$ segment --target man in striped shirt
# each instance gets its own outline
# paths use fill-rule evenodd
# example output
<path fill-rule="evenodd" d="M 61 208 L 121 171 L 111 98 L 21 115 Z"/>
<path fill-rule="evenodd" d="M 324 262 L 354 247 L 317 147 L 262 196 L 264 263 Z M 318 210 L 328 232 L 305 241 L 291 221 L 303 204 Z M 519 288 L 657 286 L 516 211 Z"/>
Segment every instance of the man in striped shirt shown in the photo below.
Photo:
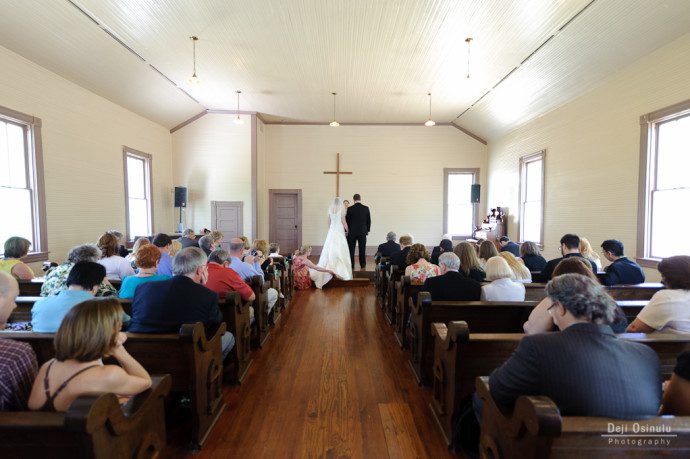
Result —
<path fill-rule="evenodd" d="M 2 338 L 2 331 L 12 311 L 16 306 L 15 300 L 19 292 L 18 283 L 14 278 L 4 273 L 0 273 L 0 411 L 14 411 L 27 409 L 27 402 L 38 368 L 36 356 L 29 344 L 8 339 Z"/>

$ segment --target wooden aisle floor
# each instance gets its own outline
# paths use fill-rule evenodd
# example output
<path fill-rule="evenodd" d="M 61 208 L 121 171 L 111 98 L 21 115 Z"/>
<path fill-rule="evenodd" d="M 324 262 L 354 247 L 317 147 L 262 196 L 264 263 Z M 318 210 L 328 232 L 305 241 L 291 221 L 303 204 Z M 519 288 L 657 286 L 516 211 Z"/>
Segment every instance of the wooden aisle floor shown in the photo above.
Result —
<path fill-rule="evenodd" d="M 225 388 L 226 409 L 200 453 L 192 454 L 179 447 L 167 449 L 167 457 L 230 457 L 253 458 L 311 457 L 400 458 L 424 457 L 433 458 L 453 457 L 448 452 L 430 414 L 430 391 L 418 386 L 407 363 L 407 355 L 398 347 L 375 299 L 374 286 L 354 288 L 336 288 L 296 292 L 288 313 L 273 330 L 264 348 L 254 354 L 254 362 L 241 386 Z"/>

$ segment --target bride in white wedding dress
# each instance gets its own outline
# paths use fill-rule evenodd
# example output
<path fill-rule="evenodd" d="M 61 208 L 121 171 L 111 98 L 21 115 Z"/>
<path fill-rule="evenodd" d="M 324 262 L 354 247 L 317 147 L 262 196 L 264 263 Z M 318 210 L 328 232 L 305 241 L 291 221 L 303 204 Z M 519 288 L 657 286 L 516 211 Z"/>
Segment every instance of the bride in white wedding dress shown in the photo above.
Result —
<path fill-rule="evenodd" d="M 343 280 L 352 280 L 352 270 L 348 244 L 345 235 L 347 225 L 343 211 L 343 204 L 340 198 L 336 197 L 328 210 L 330 222 L 329 228 L 317 266 L 328 268 L 335 272 L 337 277 Z M 318 289 L 322 288 L 325 284 L 331 280 L 333 276 L 329 273 L 320 272 L 310 269 L 310 276 Z"/>

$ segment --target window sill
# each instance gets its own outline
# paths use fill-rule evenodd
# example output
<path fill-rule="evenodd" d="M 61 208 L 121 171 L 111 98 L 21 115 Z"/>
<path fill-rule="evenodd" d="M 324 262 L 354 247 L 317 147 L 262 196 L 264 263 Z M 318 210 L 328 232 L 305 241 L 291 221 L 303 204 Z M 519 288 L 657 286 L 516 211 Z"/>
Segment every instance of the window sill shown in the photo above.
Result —
<path fill-rule="evenodd" d="M 21 259 L 25 263 L 32 263 L 46 261 L 49 259 L 49 252 L 34 252 L 30 253 L 26 256 Z"/>
<path fill-rule="evenodd" d="M 661 260 L 662 259 L 650 258 L 636 258 L 636 261 L 641 267 L 657 269 L 658 265 Z"/>

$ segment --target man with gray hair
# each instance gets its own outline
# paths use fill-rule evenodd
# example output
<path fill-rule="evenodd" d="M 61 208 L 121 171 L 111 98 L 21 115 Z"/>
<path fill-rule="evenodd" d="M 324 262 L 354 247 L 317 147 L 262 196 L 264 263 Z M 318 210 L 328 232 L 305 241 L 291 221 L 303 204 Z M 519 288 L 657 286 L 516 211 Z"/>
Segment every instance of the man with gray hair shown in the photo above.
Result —
<path fill-rule="evenodd" d="M 387 233 L 386 242 L 379 245 L 377 251 L 378 254 L 382 257 L 389 257 L 401 250 L 400 244 L 396 242 L 396 233 L 392 231 Z"/>
<path fill-rule="evenodd" d="M 218 305 L 218 295 L 203 285 L 207 280 L 207 257 L 201 249 L 196 247 L 188 247 L 177 253 L 173 259 L 173 271 L 174 275 L 171 279 L 141 284 L 136 288 L 132 305 L 132 318 L 128 331 L 139 333 L 177 333 L 183 324 L 202 322 L 208 330 L 214 330 L 224 319 Z M 222 338 L 223 357 L 228 356 L 235 342 L 235 338 L 227 331 Z"/>
<path fill-rule="evenodd" d="M 454 252 L 444 252 L 439 257 L 439 266 L 441 271 L 441 275 L 427 278 L 421 291 L 428 291 L 434 301 L 479 301 L 481 294 L 481 285 L 477 282 L 459 273 L 460 263 L 459 257 Z"/>
<path fill-rule="evenodd" d="M 510 359 L 491 374 L 489 383 L 491 394 L 498 405 L 510 407 L 520 395 L 548 396 L 558 407 L 563 416 L 589 416 L 625 419 L 638 419 L 656 415 L 661 399 L 661 382 L 660 363 L 656 353 L 648 346 L 617 338 L 607 323 L 613 320 L 616 304 L 599 283 L 582 274 L 564 274 L 553 279 L 546 286 L 547 299 L 552 303 L 548 310 L 560 332 L 524 336 Z"/>
<path fill-rule="evenodd" d="M 36 356 L 29 344 L 13 340 L 0 338 L 0 411 L 22 411 L 27 409 L 27 403 L 38 368 Z M 4 272 L 0 272 L 0 330 L 4 329 L 7 321 L 11 313 L 16 306 L 15 300 L 20 291 L 16 279 Z"/>
<path fill-rule="evenodd" d="M 261 265 L 266 259 L 266 255 L 258 251 L 253 255 L 246 255 L 242 261 L 244 246 L 244 241 L 239 238 L 233 238 L 230 242 L 230 267 L 247 283 L 252 276 L 260 276 L 263 280 L 264 274 Z M 269 313 L 277 302 L 279 295 L 277 290 L 273 288 L 268 288 L 267 293 L 268 308 Z"/>
<path fill-rule="evenodd" d="M 183 231 L 182 236 L 178 239 L 182 246 L 182 248 L 198 246 L 198 241 L 195 234 L 194 229 L 188 228 Z"/>
<path fill-rule="evenodd" d="M 58 266 L 50 269 L 46 274 L 44 283 L 41 287 L 41 296 L 47 296 L 56 295 L 63 290 L 67 290 L 66 282 L 69 274 L 73 266 L 78 262 L 83 261 L 98 262 L 101 258 L 102 252 L 95 244 L 83 244 L 71 248 L 65 262 Z M 117 290 L 105 278 L 98 287 L 95 297 L 117 296 Z"/>
<path fill-rule="evenodd" d="M 206 235 L 199 238 L 198 243 L 198 247 L 202 249 L 207 256 L 209 256 L 216 249 L 216 245 L 214 240 L 211 235 Z"/>

